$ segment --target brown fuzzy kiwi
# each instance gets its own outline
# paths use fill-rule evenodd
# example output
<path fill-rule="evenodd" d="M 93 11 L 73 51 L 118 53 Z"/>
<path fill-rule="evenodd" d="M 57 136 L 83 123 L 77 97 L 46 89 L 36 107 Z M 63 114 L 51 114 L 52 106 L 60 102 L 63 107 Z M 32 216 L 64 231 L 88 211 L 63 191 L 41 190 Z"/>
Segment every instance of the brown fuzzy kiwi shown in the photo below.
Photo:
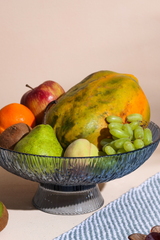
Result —
<path fill-rule="evenodd" d="M 21 122 L 13 125 L 4 130 L 0 135 L 0 147 L 7 149 L 13 150 L 16 143 L 26 135 L 32 130 L 32 128 L 26 124 Z"/>
<path fill-rule="evenodd" d="M 1 217 L 0 218 L 0 232 L 5 228 L 8 222 L 8 220 L 9 216 L 8 211 L 4 204 L 1 202 L 1 203 L 3 206 L 3 212 Z"/>

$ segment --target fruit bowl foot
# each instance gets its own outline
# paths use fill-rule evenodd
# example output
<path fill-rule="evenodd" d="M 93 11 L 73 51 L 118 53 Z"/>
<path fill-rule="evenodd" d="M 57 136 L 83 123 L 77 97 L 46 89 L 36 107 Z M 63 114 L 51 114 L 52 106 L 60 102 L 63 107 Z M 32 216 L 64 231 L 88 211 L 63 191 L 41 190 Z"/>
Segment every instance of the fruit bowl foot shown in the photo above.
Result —
<path fill-rule="evenodd" d="M 88 213 L 94 211 L 98 209 L 103 205 L 104 201 L 98 186 L 97 184 L 86 186 L 63 186 L 48 184 L 39 184 L 38 190 L 37 191 L 33 199 L 33 205 L 38 209 L 47 213 L 59 215 L 78 215 Z"/>

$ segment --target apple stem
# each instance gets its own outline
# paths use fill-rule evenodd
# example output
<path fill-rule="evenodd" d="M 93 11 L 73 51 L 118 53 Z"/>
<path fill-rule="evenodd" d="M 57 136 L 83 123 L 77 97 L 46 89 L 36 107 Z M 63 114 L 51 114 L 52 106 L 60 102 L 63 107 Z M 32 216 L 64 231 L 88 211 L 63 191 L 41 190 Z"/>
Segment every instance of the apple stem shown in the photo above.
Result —
<path fill-rule="evenodd" d="M 33 88 L 27 84 L 24 86 L 28 87 L 33 90 Z"/>

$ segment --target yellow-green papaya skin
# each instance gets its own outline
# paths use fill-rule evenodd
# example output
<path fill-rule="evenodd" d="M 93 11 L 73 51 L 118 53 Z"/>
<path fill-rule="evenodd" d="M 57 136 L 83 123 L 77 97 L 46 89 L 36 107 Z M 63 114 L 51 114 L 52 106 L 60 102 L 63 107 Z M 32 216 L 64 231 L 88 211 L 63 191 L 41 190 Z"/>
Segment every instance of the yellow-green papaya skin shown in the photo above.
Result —
<path fill-rule="evenodd" d="M 52 106 L 50 108 L 46 114 L 46 123 L 51 125 L 55 131 L 55 132 L 60 143 L 64 149 L 72 142 L 77 139 L 82 138 L 88 139 L 92 143 L 96 145 L 101 150 L 100 141 L 109 136 L 108 126 L 105 118 L 110 115 L 114 115 L 122 117 L 124 122 L 126 121 L 126 116 L 133 113 L 138 113 L 142 114 L 145 126 L 148 125 L 150 118 L 150 107 L 147 99 L 137 80 L 133 75 L 127 74 L 122 74 L 110 71 L 99 71 L 88 76 L 69 90 Z"/>

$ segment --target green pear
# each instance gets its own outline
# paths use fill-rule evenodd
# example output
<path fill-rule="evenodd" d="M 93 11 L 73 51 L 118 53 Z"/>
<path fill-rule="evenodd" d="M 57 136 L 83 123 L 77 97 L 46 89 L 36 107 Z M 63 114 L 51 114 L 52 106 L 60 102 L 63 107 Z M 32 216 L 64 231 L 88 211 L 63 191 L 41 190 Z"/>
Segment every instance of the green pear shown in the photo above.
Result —
<path fill-rule="evenodd" d="M 32 154 L 36 155 L 53 156 L 62 156 L 63 152 L 63 149 L 60 144 L 53 129 L 50 125 L 46 124 L 40 124 L 33 128 L 31 132 L 30 132 L 17 143 L 14 149 L 15 151 L 19 152 Z"/>
<path fill-rule="evenodd" d="M 0 219 L 2 217 L 3 211 L 3 205 L 1 201 L 0 203 Z"/>
<path fill-rule="evenodd" d="M 0 232 L 5 228 L 8 222 L 8 215 L 9 217 L 8 211 L 4 204 L 1 202 L 0 203 Z"/>

